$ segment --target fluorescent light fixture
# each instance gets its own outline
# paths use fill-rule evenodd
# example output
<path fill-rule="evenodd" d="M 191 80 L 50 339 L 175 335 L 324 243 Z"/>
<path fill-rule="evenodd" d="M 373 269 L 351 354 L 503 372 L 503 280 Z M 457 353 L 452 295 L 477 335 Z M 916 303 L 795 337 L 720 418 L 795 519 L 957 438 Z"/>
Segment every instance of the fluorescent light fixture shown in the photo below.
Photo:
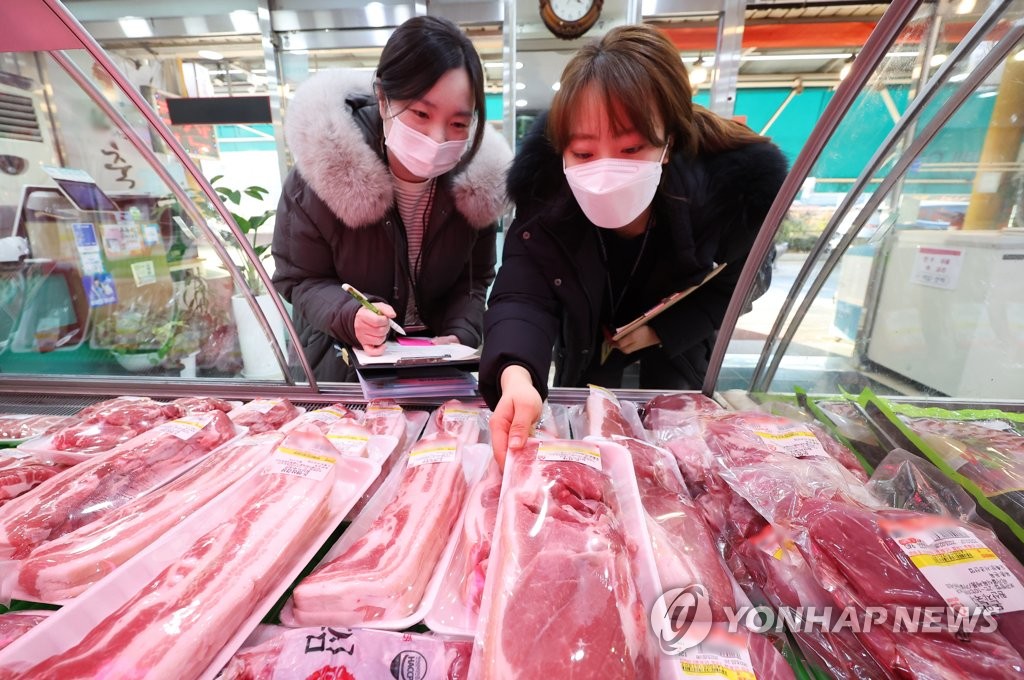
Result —
<path fill-rule="evenodd" d="M 395 24 L 398 25 L 402 24 L 412 16 L 408 6 L 403 4 L 404 5 L 396 5 L 394 8 Z"/>
<path fill-rule="evenodd" d="M 488 61 L 483 63 L 485 68 L 502 68 L 504 65 L 504 63 L 500 61 Z"/>
<path fill-rule="evenodd" d="M 978 98 L 989 98 L 997 96 L 998 92 L 994 90 L 993 91 L 989 91 L 978 94 Z"/>
<path fill-rule="evenodd" d="M 744 55 L 740 57 L 740 61 L 776 61 L 799 60 L 816 60 L 846 59 L 854 55 L 849 52 L 841 53 L 808 53 L 786 54 L 748 55 Z"/>
<path fill-rule="evenodd" d="M 367 22 L 370 26 L 377 27 L 385 26 L 386 21 L 386 17 L 384 5 L 380 2 L 371 2 L 366 5 L 365 10 Z"/>
<path fill-rule="evenodd" d="M 525 90 L 527 85 L 523 82 L 517 82 L 515 86 L 516 90 Z"/>
<path fill-rule="evenodd" d="M 962 73 L 954 75 L 949 78 L 949 82 L 960 82 L 964 81 L 968 77 L 968 73 Z"/>
<path fill-rule="evenodd" d="M 515 65 L 516 70 L 524 68 L 523 67 L 523 63 L 521 61 L 517 61 Z"/>
<path fill-rule="evenodd" d="M 948 57 L 948 55 L 941 53 L 935 53 L 931 58 L 929 62 L 931 67 L 937 67 L 944 63 Z"/>
<path fill-rule="evenodd" d="M 1024 61 L 1024 50 L 1020 50 L 1014 55 L 1013 60 L 1019 62 Z"/>
<path fill-rule="evenodd" d="M 518 108 L 522 108 L 526 107 L 528 103 L 527 100 L 523 99 L 517 99 L 515 103 L 516 107 Z"/>
<path fill-rule="evenodd" d="M 848 77 L 852 69 L 853 64 L 855 59 L 855 55 L 850 55 L 846 60 L 840 71 L 839 76 L 839 80 L 841 81 Z"/>
<path fill-rule="evenodd" d="M 260 34 L 259 22 L 255 12 L 247 10 L 236 10 L 229 13 L 229 19 L 236 32 L 248 34 Z"/>
<path fill-rule="evenodd" d="M 560 90 L 560 82 L 556 81 L 556 82 L 552 84 L 551 89 L 556 92 Z"/>
<path fill-rule="evenodd" d="M 971 13 L 975 8 L 976 0 L 960 0 L 955 10 L 955 13 L 960 15 L 967 14 Z"/>
<path fill-rule="evenodd" d="M 148 20 L 140 17 L 128 16 L 118 18 L 118 23 L 127 38 L 144 38 L 153 36 L 152 28 Z"/>
<path fill-rule="evenodd" d="M 219 61 L 223 60 L 223 55 L 217 51 L 204 49 L 197 52 L 197 53 L 200 58 L 215 61 Z"/>

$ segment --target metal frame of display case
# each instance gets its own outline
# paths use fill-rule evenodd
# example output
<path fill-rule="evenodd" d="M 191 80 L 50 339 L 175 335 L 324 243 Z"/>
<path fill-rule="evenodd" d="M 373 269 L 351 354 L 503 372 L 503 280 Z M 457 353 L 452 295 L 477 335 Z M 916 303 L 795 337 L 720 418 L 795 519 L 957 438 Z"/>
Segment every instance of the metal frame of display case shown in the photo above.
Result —
<path fill-rule="evenodd" d="M 7 30 L 18 31 L 17 19 L 25 13 L 32 18 L 44 7 L 52 12 L 54 19 L 62 23 L 80 45 L 106 72 L 123 95 L 128 98 L 203 192 L 237 242 L 238 246 L 254 267 L 267 291 L 274 291 L 273 283 L 249 242 L 211 185 L 155 111 L 116 67 L 103 49 L 57 0 L 26 0 L 10 12 L 15 21 L 8 23 Z M 289 364 L 265 314 L 256 301 L 254 293 L 245 283 L 244 277 L 227 252 L 219 237 L 214 233 L 180 185 L 171 176 L 153 152 L 89 79 L 67 56 L 62 49 L 42 49 L 71 77 L 119 129 L 165 183 L 209 240 L 252 310 L 275 354 L 287 384 L 294 386 L 296 381 L 289 371 Z M 299 348 L 301 344 L 284 305 L 278 295 L 271 295 L 277 311 L 286 322 L 285 327 L 294 347 Z M 296 354 L 308 386 L 306 393 L 316 393 L 317 383 L 304 353 L 298 350 Z M 65 378 L 60 381 L 73 389 L 96 382 L 85 378 L 73 380 Z M 176 381 L 168 379 L 163 383 L 170 384 Z M 30 1 L 36 4 L 28 8 Z"/>
<path fill-rule="evenodd" d="M 904 114 L 868 163 L 838 207 L 805 261 L 769 334 L 765 349 L 756 365 L 751 381 L 751 391 L 767 391 L 785 353 L 802 321 L 843 255 L 875 209 L 879 206 L 919 154 L 934 138 L 974 90 L 1009 54 L 1024 33 L 1024 29 L 1019 25 L 1011 27 L 980 63 L 976 65 L 968 76 L 915 139 L 903 149 L 902 154 L 857 214 L 851 226 L 827 257 L 784 332 L 783 328 L 804 285 L 811 276 L 813 269 L 844 218 L 860 195 L 907 132 L 913 128 L 921 111 L 934 100 L 961 58 L 973 51 L 997 23 L 1009 0 L 992 3 L 965 38 L 954 49 L 919 95 L 912 100 Z"/>

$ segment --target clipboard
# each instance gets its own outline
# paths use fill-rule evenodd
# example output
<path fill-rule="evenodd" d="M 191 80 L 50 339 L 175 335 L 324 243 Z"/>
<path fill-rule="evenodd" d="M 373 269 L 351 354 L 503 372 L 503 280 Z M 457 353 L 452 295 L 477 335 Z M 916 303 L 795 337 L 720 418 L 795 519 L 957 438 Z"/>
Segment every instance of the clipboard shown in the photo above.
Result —
<path fill-rule="evenodd" d="M 615 342 L 647 322 L 656 317 L 695 291 L 717 275 L 725 268 L 727 263 L 723 263 L 714 267 L 699 283 L 666 297 L 632 321 L 616 329 L 610 340 Z"/>
<path fill-rule="evenodd" d="M 616 329 L 614 334 L 605 333 L 606 337 L 601 346 L 600 364 L 604 365 L 613 350 L 612 343 L 618 341 L 630 333 L 659 315 L 695 291 L 717 275 L 725 268 L 727 263 L 723 263 L 714 267 L 699 283 L 665 297 L 655 305 L 630 322 Z"/>
<path fill-rule="evenodd" d="M 462 345 L 432 345 L 426 346 L 404 345 L 394 342 L 387 342 L 384 356 L 370 357 L 360 349 L 348 349 L 346 353 L 350 364 L 359 372 L 389 371 L 402 371 L 406 369 L 429 368 L 456 368 L 466 371 L 478 370 L 480 357 L 479 350 Z"/>

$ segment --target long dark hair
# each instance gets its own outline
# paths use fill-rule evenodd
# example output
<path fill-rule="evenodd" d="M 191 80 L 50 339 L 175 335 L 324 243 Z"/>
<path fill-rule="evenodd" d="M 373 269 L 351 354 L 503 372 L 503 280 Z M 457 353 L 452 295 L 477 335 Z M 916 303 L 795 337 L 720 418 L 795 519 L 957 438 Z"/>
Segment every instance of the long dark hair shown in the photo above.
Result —
<path fill-rule="evenodd" d="M 563 152 L 569 141 L 572 120 L 589 88 L 594 87 L 597 96 L 604 101 L 614 132 L 619 133 L 632 127 L 653 145 L 662 146 L 667 142 L 658 136 L 656 125 L 660 119 L 674 148 L 692 157 L 702 151 L 717 152 L 767 140 L 741 123 L 723 118 L 694 103 L 687 73 L 674 45 L 656 29 L 645 25 L 630 25 L 614 28 L 602 38 L 581 48 L 564 68 L 559 89 L 554 98 L 548 120 L 548 136 L 557 152 Z"/>
<path fill-rule="evenodd" d="M 425 95 L 445 73 L 456 68 L 465 68 L 472 88 L 476 118 L 474 135 L 466 152 L 455 170 L 460 170 L 472 160 L 482 141 L 486 120 L 483 70 L 480 58 L 469 38 L 450 20 L 434 16 L 417 16 L 406 21 L 396 28 L 383 49 L 377 68 L 375 81 L 376 87 L 386 98 L 397 100 L 415 100 Z"/>

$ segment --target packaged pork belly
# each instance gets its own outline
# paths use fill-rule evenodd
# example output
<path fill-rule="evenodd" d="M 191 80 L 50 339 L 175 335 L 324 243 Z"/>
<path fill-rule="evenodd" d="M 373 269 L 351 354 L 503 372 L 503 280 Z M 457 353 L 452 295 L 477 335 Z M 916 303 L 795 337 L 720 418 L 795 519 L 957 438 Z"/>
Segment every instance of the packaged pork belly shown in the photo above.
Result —
<path fill-rule="evenodd" d="M 455 398 L 444 403 L 433 412 L 425 427 L 423 435 L 424 439 L 440 436 L 449 436 L 455 438 L 461 445 L 467 445 L 488 442 L 489 438 L 488 424 L 491 411 L 482 402 L 476 403 L 465 403 Z"/>
<path fill-rule="evenodd" d="M 65 470 L 69 466 L 60 464 L 43 463 L 20 452 L 13 456 L 0 455 L 0 506 L 38 486 L 38 485 Z"/>
<path fill-rule="evenodd" d="M 25 454 L 42 463 L 70 466 L 87 460 L 138 437 L 161 424 L 192 415 L 214 411 L 228 412 L 240 402 L 226 402 L 215 398 L 201 397 L 182 398 L 168 403 L 157 402 L 147 397 L 119 397 L 91 405 L 69 419 L 63 427 L 20 444 L 17 449 L 18 455 Z"/>
<path fill-rule="evenodd" d="M 245 427 L 254 434 L 277 429 L 305 412 L 304 408 L 294 406 L 287 398 L 258 398 L 250 401 L 234 409 L 228 414 L 232 421 L 238 425 Z"/>
<path fill-rule="evenodd" d="M 0 557 L 22 559 L 38 546 L 84 526 L 161 486 L 200 462 L 219 446 L 245 431 L 235 427 L 222 411 L 210 411 L 162 424 L 125 443 L 65 470 L 0 508 Z"/>
<path fill-rule="evenodd" d="M 0 677 L 70 678 L 138 678 L 213 679 L 335 528 L 379 469 L 369 461 L 351 458 L 342 463 L 329 442 L 320 433 L 298 432 L 288 436 L 264 462 L 230 487 L 203 511 L 191 516 L 19 640 L 0 652 Z"/>
<path fill-rule="evenodd" d="M 417 680 L 466 680 L 472 645 L 471 640 L 456 640 L 430 635 L 366 629 L 322 626 L 292 629 L 279 627 L 263 635 L 264 641 L 240 649 L 223 670 L 219 680 L 283 680 L 287 678 L 327 678 L 355 680 L 381 680 L 385 678 L 407 678 Z"/>
<path fill-rule="evenodd" d="M 53 432 L 70 423 L 73 416 L 18 414 L 0 414 L 0 446 L 15 446 L 31 438 Z"/>
<path fill-rule="evenodd" d="M 4 573 L 5 590 L 17 599 L 55 604 L 65 604 L 194 513 L 201 510 L 227 488 L 255 468 L 264 464 L 286 436 L 278 431 L 255 435 L 247 435 L 219 447 L 216 452 L 173 481 L 106 514 L 103 518 L 37 547 L 26 558 L 9 564 Z"/>
<path fill-rule="evenodd" d="M 668 656 L 661 656 L 648 624 L 648 610 L 662 594 L 628 452 L 616 443 L 554 440 L 530 440 L 525 448 L 507 459 L 487 582 L 483 598 L 470 674 L 474 680 L 515 679 L 674 678 L 679 673 Z"/>
<path fill-rule="evenodd" d="M 5 648 L 36 626 L 41 623 L 54 613 L 52 610 L 21 610 L 19 611 L 11 611 L 0 614 L 0 650 Z"/>
<path fill-rule="evenodd" d="M 486 445 L 463 446 L 453 437 L 439 434 L 416 443 L 318 566 L 296 586 L 281 615 L 281 622 L 291 626 L 327 625 L 336 626 L 357 626 L 401 630 L 419 622 L 427 611 L 458 537 L 454 530 L 460 518 L 468 490 L 477 480 L 492 457 Z"/>

